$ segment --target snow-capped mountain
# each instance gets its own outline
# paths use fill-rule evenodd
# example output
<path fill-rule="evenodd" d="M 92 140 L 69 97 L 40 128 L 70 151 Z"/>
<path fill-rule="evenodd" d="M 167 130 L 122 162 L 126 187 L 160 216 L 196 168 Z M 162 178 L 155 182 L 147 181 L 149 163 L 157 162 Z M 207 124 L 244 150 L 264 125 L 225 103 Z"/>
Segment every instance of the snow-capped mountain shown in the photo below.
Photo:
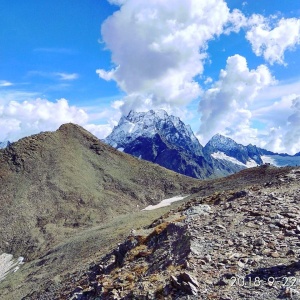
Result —
<path fill-rule="evenodd" d="M 299 166 L 300 164 L 300 157 L 299 153 L 297 153 L 294 155 L 289 155 L 286 153 L 276 153 L 260 148 L 259 149 L 261 156 L 262 159 L 264 163 L 269 163 L 276 166 L 280 167 L 285 166 Z"/>
<path fill-rule="evenodd" d="M 117 126 L 115 126 L 112 132 L 104 141 L 119 150 L 145 160 L 151 161 L 176 172 L 189 176 L 203 179 L 223 176 L 231 174 L 243 169 L 269 163 L 279 166 L 286 165 L 295 165 L 300 164 L 300 156 L 292 156 L 285 154 L 279 154 L 259 148 L 253 145 L 245 146 L 237 143 L 230 138 L 218 134 L 212 137 L 210 141 L 203 148 L 189 126 L 184 124 L 179 118 L 168 114 L 163 110 L 151 110 L 147 112 L 137 112 L 131 111 L 128 115 L 121 118 Z"/>
<path fill-rule="evenodd" d="M 231 162 L 237 165 L 240 165 L 248 168 L 257 166 L 265 163 L 269 163 L 272 165 L 280 167 L 283 166 L 295 166 L 300 165 L 300 156 L 295 155 L 293 156 L 289 155 L 286 153 L 277 153 L 261 148 L 252 145 L 244 146 L 227 137 L 217 134 L 206 144 L 203 150 L 204 154 L 209 154 L 213 157 L 221 162 L 222 161 Z"/>
<path fill-rule="evenodd" d="M 178 117 L 170 116 L 163 110 L 151 110 L 147 112 L 137 112 L 131 111 L 128 115 L 121 118 L 118 124 L 113 130 L 111 134 L 104 141 L 121 151 L 135 156 L 141 159 L 147 160 L 158 164 L 166 168 L 185 175 L 197 178 L 203 178 L 214 177 L 214 170 L 212 165 L 204 159 L 202 151 L 203 147 L 193 133 L 190 127 L 185 125 Z"/>
<path fill-rule="evenodd" d="M 238 165 L 242 165 L 246 167 L 252 167 L 263 164 L 262 158 L 261 160 L 259 149 L 255 146 L 252 145 L 244 146 L 235 142 L 235 141 L 230 138 L 223 136 L 219 134 L 215 134 L 211 139 L 205 146 L 203 152 L 210 155 L 216 159 L 221 160 L 225 160 L 230 161 Z"/>
<path fill-rule="evenodd" d="M 137 112 L 131 111 L 127 116 L 123 116 L 112 132 L 105 140 L 105 142 L 118 149 L 132 155 L 158 164 L 176 172 L 189 176 L 203 179 L 229 175 L 246 167 L 227 161 L 220 161 L 215 159 L 211 156 L 203 153 L 203 148 L 189 126 L 185 125 L 179 118 L 168 114 L 162 110 L 151 110 L 147 112 Z"/>
<path fill-rule="evenodd" d="M 118 125 L 114 128 L 112 132 L 105 140 L 107 143 L 121 151 L 138 138 L 153 139 L 159 133 L 164 140 L 166 142 L 178 148 L 183 149 L 197 155 L 203 155 L 202 151 L 202 147 L 189 126 L 184 124 L 179 118 L 171 115 L 170 116 L 163 110 L 151 110 L 147 112 L 137 112 L 131 111 L 128 115 L 121 118 Z M 141 158 L 144 158 L 142 154 L 141 152 Z"/>

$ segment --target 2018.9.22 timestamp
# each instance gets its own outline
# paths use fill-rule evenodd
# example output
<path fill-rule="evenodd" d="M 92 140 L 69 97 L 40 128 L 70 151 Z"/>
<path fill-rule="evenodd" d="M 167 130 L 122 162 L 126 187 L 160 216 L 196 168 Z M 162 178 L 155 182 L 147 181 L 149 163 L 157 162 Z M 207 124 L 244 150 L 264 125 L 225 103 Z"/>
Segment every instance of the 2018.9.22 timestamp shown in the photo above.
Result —
<path fill-rule="evenodd" d="M 232 286 L 245 287 L 259 287 L 263 285 L 267 285 L 270 287 L 274 286 L 278 287 L 295 288 L 300 286 L 300 279 L 295 277 L 286 277 L 276 278 L 271 276 L 266 278 L 255 277 L 245 276 L 247 277 L 237 276 L 232 276 L 230 279 L 230 285 Z"/>

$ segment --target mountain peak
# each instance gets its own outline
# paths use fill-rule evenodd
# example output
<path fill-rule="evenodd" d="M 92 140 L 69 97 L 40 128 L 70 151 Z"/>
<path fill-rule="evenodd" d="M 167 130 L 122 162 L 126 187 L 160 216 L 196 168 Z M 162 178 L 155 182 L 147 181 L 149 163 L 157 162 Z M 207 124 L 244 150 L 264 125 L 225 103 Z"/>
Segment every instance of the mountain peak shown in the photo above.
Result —
<path fill-rule="evenodd" d="M 152 110 L 145 112 L 140 112 L 130 111 L 128 115 L 121 118 L 117 126 L 115 126 L 111 134 L 104 141 L 117 149 L 146 160 L 157 163 L 167 168 L 180 173 L 191 176 L 193 167 L 182 166 L 187 162 L 187 158 L 203 156 L 202 147 L 190 127 L 184 124 L 178 117 L 170 115 L 164 110 L 161 109 L 157 110 Z M 197 162 L 197 168 L 199 167 Z"/>
<path fill-rule="evenodd" d="M 66 123 L 61 125 L 58 129 L 58 131 L 63 131 L 67 132 L 78 131 L 87 133 L 91 134 L 82 127 L 81 126 L 70 122 L 71 123 Z"/>
<path fill-rule="evenodd" d="M 212 146 L 215 147 L 220 148 L 220 147 L 228 149 L 235 147 L 238 145 L 234 140 L 228 137 L 222 135 L 218 133 L 217 133 L 210 139 L 206 146 L 208 147 Z"/>
<path fill-rule="evenodd" d="M 204 149 L 205 153 L 216 156 L 223 157 L 224 153 L 228 157 L 232 157 L 238 161 L 246 165 L 251 165 L 263 164 L 258 150 L 255 146 L 250 145 L 246 146 L 237 143 L 232 139 L 228 137 L 224 136 L 220 134 L 215 134 L 211 139 L 205 146 Z"/>
<path fill-rule="evenodd" d="M 120 149 L 124 149 L 130 143 L 140 137 L 152 139 L 155 135 L 158 135 L 166 141 L 178 146 L 188 148 L 189 146 L 200 153 L 202 148 L 190 127 L 185 125 L 179 118 L 168 114 L 162 109 L 157 110 L 150 110 L 146 112 L 142 112 L 130 111 L 128 115 L 121 118 L 117 126 L 113 130 L 113 132 L 104 140 L 113 147 Z M 183 145 L 188 141 L 188 145 Z"/>
<path fill-rule="evenodd" d="M 136 122 L 146 118 L 149 119 L 153 120 L 154 119 L 158 120 L 160 119 L 164 120 L 168 118 L 169 118 L 169 116 L 166 111 L 162 109 L 157 109 L 159 110 L 150 110 L 146 112 L 137 112 L 133 110 L 131 110 L 128 114 L 126 118 L 127 119 L 133 122 Z"/>

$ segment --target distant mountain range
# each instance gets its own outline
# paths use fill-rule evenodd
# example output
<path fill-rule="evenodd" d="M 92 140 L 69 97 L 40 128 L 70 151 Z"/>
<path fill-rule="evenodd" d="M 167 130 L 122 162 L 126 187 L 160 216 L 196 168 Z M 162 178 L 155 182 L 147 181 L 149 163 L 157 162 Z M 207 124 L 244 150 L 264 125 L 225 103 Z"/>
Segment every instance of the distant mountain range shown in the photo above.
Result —
<path fill-rule="evenodd" d="M 217 134 L 203 147 L 199 142 L 189 126 L 184 124 L 179 118 L 168 114 L 163 110 L 151 110 L 147 112 L 137 112 L 131 111 L 128 115 L 121 118 L 117 126 L 115 126 L 112 132 L 104 141 L 119 150 L 145 160 L 153 162 L 179 173 L 189 176 L 202 179 L 224 176 L 234 173 L 242 169 L 253 167 L 266 163 L 270 163 L 277 166 L 292 165 L 300 165 L 300 152 L 294 156 L 286 154 L 278 154 L 255 146 L 250 144 L 246 146 L 239 144 L 230 138 Z"/>
<path fill-rule="evenodd" d="M 229 161 L 215 159 L 205 151 L 203 147 L 199 142 L 189 126 L 185 125 L 178 117 L 170 116 L 163 110 L 155 111 L 151 110 L 145 113 L 131 111 L 128 115 L 121 118 L 118 125 L 114 128 L 112 132 L 104 141 L 119 150 L 137 157 L 141 159 L 147 160 L 179 173 L 189 176 L 202 179 L 222 176 L 227 175 L 242 169 L 242 167 Z"/>
<path fill-rule="evenodd" d="M 214 178 L 230 175 L 243 169 L 253 167 L 267 163 L 277 166 L 295 166 L 300 165 L 300 152 L 292 156 L 285 153 L 276 153 L 250 144 L 246 146 L 237 143 L 232 139 L 218 134 L 214 135 L 204 147 L 199 142 L 189 125 L 184 124 L 179 118 L 168 114 L 163 110 L 151 110 L 147 112 L 138 112 L 132 111 L 126 116 L 122 116 L 118 124 L 104 141 L 106 143 L 120 151 L 157 164 L 175 172 L 188 176 L 201 179 Z M 0 142 L 0 148 L 6 148 L 11 144 L 9 141 Z"/>

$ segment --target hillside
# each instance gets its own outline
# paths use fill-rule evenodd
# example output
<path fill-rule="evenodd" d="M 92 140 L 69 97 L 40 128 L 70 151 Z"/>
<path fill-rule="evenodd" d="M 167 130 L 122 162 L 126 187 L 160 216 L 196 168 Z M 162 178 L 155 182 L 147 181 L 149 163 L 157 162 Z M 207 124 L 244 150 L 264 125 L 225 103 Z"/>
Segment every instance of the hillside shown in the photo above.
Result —
<path fill-rule="evenodd" d="M 72 284 L 67 279 L 58 299 L 80 299 L 84 300 L 107 299 L 184 299 L 199 300 L 216 299 L 220 300 L 243 299 L 264 300 L 285 299 L 300 299 L 299 280 L 300 273 L 299 256 L 300 213 L 299 208 L 299 188 L 300 170 L 291 168 L 279 169 L 264 166 L 243 171 L 222 181 L 224 189 L 209 193 L 200 191 L 190 196 L 189 201 L 161 217 L 148 226 L 132 232 L 125 241 L 88 269 Z M 211 189 L 216 189 L 222 182 L 214 180 L 211 184 Z"/>
<path fill-rule="evenodd" d="M 0 151 L 0 224 L 1 228 L 0 237 L 0 248 L 1 252 L 24 256 L 27 261 L 33 259 L 50 248 L 57 243 L 85 228 L 101 224 L 110 220 L 117 215 L 139 210 L 147 205 L 156 203 L 165 196 L 181 193 L 187 193 L 192 186 L 196 185 L 197 181 L 174 173 L 155 165 L 142 161 L 120 152 L 109 146 L 104 144 L 84 129 L 74 124 L 67 124 L 62 126 L 55 132 L 47 132 L 24 138 L 5 149 Z"/>
<path fill-rule="evenodd" d="M 264 271 L 278 281 L 289 275 L 286 270 L 291 270 L 291 276 L 299 275 L 297 262 L 298 216 L 299 168 L 278 168 L 265 165 L 244 170 L 224 178 L 200 181 L 174 173 L 159 166 L 130 156 L 104 144 L 88 132 L 73 123 L 61 126 L 56 132 L 46 132 L 23 139 L 0 151 L 1 206 L 0 211 L 1 232 L 0 273 L 0 288 L 1 300 L 92 299 L 178 299 L 223 299 L 245 299 L 244 295 L 258 300 L 262 292 L 265 299 L 274 299 L 290 291 L 282 288 L 267 290 Z M 231 277 L 237 275 L 249 278 L 260 276 L 264 281 L 264 287 L 248 290 L 230 286 L 228 282 L 229 273 Z M 170 206 L 148 211 L 141 211 L 146 207 L 176 195 L 188 195 L 184 200 L 174 203 Z M 13 272 L 7 273 L 3 266 L 8 267 Z M 14 261 L 9 261 L 9 254 L 13 254 Z M 260 236 L 264 241 L 257 241 Z M 228 252 L 234 256 L 227 257 Z"/>

